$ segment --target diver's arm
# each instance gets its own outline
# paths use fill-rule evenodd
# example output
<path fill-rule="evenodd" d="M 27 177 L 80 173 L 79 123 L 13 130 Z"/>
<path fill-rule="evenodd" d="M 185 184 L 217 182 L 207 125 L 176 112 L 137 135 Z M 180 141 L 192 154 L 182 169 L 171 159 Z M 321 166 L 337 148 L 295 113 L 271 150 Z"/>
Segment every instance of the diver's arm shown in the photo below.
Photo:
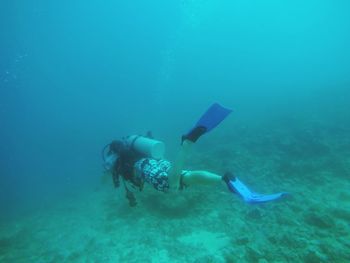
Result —
<path fill-rule="evenodd" d="M 113 170 L 112 172 L 112 176 L 115 189 L 116 187 L 117 189 L 120 185 L 120 181 L 119 178 L 120 176 L 118 172 L 119 171 Z"/>
<path fill-rule="evenodd" d="M 193 143 L 192 141 L 185 139 L 182 143 L 181 147 L 176 160 L 171 170 L 170 169 L 169 180 L 169 184 L 172 190 L 173 189 L 179 189 L 180 183 L 180 179 L 183 166 L 186 159 L 192 147 Z"/>

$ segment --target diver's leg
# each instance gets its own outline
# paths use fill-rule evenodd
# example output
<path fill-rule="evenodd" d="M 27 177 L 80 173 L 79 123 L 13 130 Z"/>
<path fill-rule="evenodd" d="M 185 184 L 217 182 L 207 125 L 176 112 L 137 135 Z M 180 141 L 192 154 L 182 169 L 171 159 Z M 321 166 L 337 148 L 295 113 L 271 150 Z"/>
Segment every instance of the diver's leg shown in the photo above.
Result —
<path fill-rule="evenodd" d="M 236 179 L 233 173 L 228 172 L 223 175 L 223 176 L 210 172 L 202 170 L 198 170 L 196 171 L 184 171 L 182 172 L 181 181 L 181 187 L 183 186 L 198 185 L 212 185 L 210 186 L 219 185 L 225 185 L 227 186 L 229 191 L 234 193 L 236 192 L 232 187 L 231 183 L 236 180 Z"/>
<path fill-rule="evenodd" d="M 176 160 L 171 169 L 169 172 L 169 176 L 168 177 L 170 188 L 175 189 L 179 189 L 180 185 L 181 173 L 184 162 L 188 155 L 190 151 L 193 144 L 194 143 L 188 140 L 184 140 L 182 143 L 179 153 Z"/>
<path fill-rule="evenodd" d="M 183 184 L 190 186 L 191 185 L 217 185 L 222 184 L 223 181 L 222 176 L 214 173 L 202 170 L 198 170 L 196 171 L 186 171 L 182 173 L 182 180 Z"/>

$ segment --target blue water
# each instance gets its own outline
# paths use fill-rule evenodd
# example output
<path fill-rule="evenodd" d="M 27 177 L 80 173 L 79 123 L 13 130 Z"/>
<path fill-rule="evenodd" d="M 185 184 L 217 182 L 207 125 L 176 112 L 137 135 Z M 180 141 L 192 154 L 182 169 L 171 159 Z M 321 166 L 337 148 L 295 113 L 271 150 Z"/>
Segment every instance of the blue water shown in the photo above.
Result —
<path fill-rule="evenodd" d="M 100 170 L 99 161 L 99 150 L 103 144 L 116 137 L 131 133 L 141 133 L 150 129 L 160 137 L 174 141 L 210 102 L 218 101 L 235 109 L 236 116 L 253 118 L 270 118 L 277 113 L 288 115 L 312 104 L 339 91 L 348 93 L 350 80 L 350 20 L 348 13 L 350 6 L 346 1 L 284 1 L 184 1 L 167 3 L 163 1 L 103 1 L 63 1 L 59 3 L 16 1 L 6 1 L 1 3 L 1 123 L 1 174 L 2 180 L 1 203 L 16 205 L 28 200 L 66 189 L 78 187 L 88 181 L 94 180 Z M 331 107 L 338 107 L 336 99 Z"/>
<path fill-rule="evenodd" d="M 324 141 L 340 138 L 343 145 L 350 128 L 349 110 L 350 92 L 350 2 L 319 0 L 303 1 L 247 0 L 120 1 L 83 1 L 79 0 L 47 1 L 12 0 L 0 2 L 0 218 L 19 218 L 24 213 L 85 191 L 93 191 L 99 184 L 102 169 L 100 151 L 105 144 L 124 135 L 144 133 L 149 130 L 167 144 L 167 156 L 174 157 L 182 134 L 188 130 L 206 108 L 214 101 L 233 109 L 232 115 L 220 128 L 223 134 L 234 134 L 234 140 L 243 140 L 247 134 L 254 140 L 254 134 L 266 133 L 270 129 L 277 131 L 295 129 L 314 123 L 311 137 L 328 130 Z M 216 140 L 216 144 L 227 144 L 218 129 L 207 140 Z M 197 146 L 205 152 L 214 142 Z M 344 153 L 348 153 L 348 144 L 344 144 Z M 221 171 L 214 163 L 211 168 Z M 286 134 L 277 132 L 282 138 Z M 250 150 L 248 142 L 246 150 Z"/>

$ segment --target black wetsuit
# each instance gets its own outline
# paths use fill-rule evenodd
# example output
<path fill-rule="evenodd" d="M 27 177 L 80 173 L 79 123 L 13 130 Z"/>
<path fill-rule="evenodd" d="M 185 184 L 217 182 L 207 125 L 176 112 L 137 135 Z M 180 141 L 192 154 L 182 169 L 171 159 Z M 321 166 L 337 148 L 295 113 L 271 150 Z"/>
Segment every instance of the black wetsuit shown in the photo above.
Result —
<path fill-rule="evenodd" d="M 127 147 L 126 147 L 119 152 L 119 156 L 115 164 L 113 171 L 113 180 L 115 187 L 119 187 L 119 176 L 122 176 L 124 180 L 130 181 L 132 184 L 140 188 L 141 190 L 143 183 L 139 179 L 135 178 L 134 173 L 134 164 L 139 160 L 145 156 Z"/>

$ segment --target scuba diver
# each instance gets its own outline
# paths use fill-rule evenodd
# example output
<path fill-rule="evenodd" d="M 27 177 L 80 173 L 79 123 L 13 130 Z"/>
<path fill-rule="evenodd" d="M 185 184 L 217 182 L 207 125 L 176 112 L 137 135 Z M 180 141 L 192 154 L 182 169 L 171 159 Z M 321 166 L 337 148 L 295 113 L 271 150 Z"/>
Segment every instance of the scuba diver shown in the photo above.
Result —
<path fill-rule="evenodd" d="M 180 152 L 176 161 L 173 166 L 169 161 L 164 159 L 164 145 L 162 142 L 155 140 L 149 131 L 146 136 L 136 135 L 128 136 L 119 140 L 115 140 L 108 144 L 103 148 L 102 155 L 105 171 L 112 173 L 113 183 L 117 189 L 120 185 L 120 180 L 123 183 L 128 201 L 130 206 L 135 206 L 137 203 L 132 191 L 129 190 L 126 181 L 130 183 L 134 188 L 138 188 L 141 191 L 145 182 L 151 185 L 157 190 L 163 192 L 167 192 L 181 190 L 190 185 L 203 184 L 218 184 L 224 182 L 230 191 L 239 195 L 248 203 L 257 203 L 271 201 L 281 197 L 286 193 L 279 193 L 267 195 L 259 194 L 253 192 L 236 177 L 230 172 L 225 173 L 223 176 L 206 171 L 190 171 L 182 169 L 184 161 L 192 145 L 203 135 L 209 132 L 221 123 L 232 111 L 224 107 L 217 103 L 213 103 L 209 108 L 201 117 L 192 129 L 186 134 L 182 136 Z"/>

